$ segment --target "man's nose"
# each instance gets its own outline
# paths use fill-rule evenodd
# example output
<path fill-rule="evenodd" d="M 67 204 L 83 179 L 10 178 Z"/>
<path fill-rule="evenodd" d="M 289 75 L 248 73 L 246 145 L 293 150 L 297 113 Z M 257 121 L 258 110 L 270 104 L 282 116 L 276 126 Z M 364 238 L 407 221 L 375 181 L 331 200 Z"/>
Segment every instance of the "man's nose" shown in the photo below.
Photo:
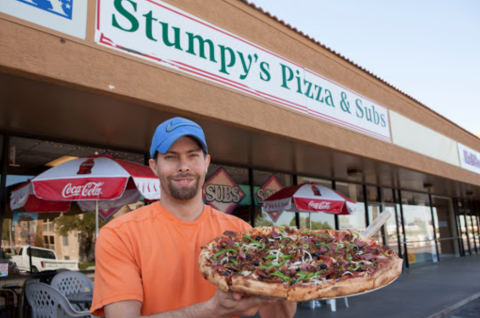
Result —
<path fill-rule="evenodd" d="M 182 172 L 188 172 L 190 170 L 187 158 L 182 156 L 180 159 L 179 166 L 179 171 Z"/>

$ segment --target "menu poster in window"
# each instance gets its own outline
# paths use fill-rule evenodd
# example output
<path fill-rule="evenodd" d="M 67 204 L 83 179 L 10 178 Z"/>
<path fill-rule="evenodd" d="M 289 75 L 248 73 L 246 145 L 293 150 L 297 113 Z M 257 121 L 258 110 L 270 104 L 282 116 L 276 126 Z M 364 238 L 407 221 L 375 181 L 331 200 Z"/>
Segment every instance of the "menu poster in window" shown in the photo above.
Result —
<path fill-rule="evenodd" d="M 228 214 L 232 213 L 246 195 L 245 193 L 230 176 L 224 168 L 220 168 L 217 172 L 212 175 L 205 183 L 203 187 L 202 194 L 204 202 L 205 202 L 214 208 Z"/>
<path fill-rule="evenodd" d="M 283 187 L 279 180 L 274 176 L 276 175 L 272 175 L 263 185 L 262 187 L 257 190 L 256 194 L 256 198 L 259 204 L 263 204 L 264 200 L 273 194 L 282 189 L 283 189 Z M 276 222 L 284 211 L 280 211 L 266 212 L 274 222 Z"/>
<path fill-rule="evenodd" d="M 37 229 L 38 214 L 34 213 L 22 212 L 14 212 L 13 215 L 12 226 L 12 230 L 14 234 L 15 245 L 35 245 L 35 241 Z"/>

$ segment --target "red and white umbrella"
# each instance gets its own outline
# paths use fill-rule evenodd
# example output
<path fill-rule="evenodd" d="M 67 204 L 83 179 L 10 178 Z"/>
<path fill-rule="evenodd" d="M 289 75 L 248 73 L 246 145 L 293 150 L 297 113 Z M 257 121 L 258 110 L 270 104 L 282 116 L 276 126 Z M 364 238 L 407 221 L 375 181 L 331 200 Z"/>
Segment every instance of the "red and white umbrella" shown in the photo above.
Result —
<path fill-rule="evenodd" d="M 110 209 L 138 201 L 142 195 L 149 201 L 160 200 L 160 183 L 149 167 L 127 161 L 116 159 L 108 155 L 95 155 L 72 160 L 52 168 L 35 177 L 28 183 L 12 191 L 11 198 L 11 210 L 22 208 L 26 210 L 36 210 L 30 212 L 42 212 L 50 208 L 55 208 L 55 204 L 68 203 L 72 201 L 77 201 L 83 211 L 96 210 L 96 231 L 98 235 L 98 211 Z M 54 209 L 50 211 L 65 211 L 65 206 L 60 206 L 58 210 Z M 38 208 L 43 204 L 43 208 Z"/>
<path fill-rule="evenodd" d="M 333 214 L 344 215 L 354 214 L 356 211 L 356 203 L 352 200 L 340 193 L 324 186 L 310 182 L 281 189 L 264 200 L 263 208 L 266 212 L 284 210 L 294 212 L 324 212 Z"/>

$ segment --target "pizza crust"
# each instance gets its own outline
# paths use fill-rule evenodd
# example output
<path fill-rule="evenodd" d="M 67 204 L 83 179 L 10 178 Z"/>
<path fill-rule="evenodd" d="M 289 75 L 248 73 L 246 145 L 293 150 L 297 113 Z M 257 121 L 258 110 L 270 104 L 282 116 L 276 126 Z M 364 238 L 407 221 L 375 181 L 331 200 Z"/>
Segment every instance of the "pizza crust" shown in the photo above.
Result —
<path fill-rule="evenodd" d="M 232 278 L 232 284 L 230 287 L 231 291 L 257 295 L 262 296 L 284 299 L 287 299 L 288 284 L 272 283 L 266 283 L 255 280 L 251 278 L 238 275 L 234 275 Z"/>

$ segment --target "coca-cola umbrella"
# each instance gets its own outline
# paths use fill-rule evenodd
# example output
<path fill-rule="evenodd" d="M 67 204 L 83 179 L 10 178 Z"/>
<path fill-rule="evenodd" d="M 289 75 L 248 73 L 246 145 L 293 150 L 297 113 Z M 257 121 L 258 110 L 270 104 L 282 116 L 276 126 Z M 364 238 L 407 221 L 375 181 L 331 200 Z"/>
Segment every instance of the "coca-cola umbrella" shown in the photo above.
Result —
<path fill-rule="evenodd" d="M 110 210 L 120 206 L 138 201 L 142 194 L 146 200 L 154 201 L 160 199 L 160 186 L 159 179 L 153 173 L 149 167 L 127 161 L 116 159 L 106 153 L 105 155 L 94 155 L 69 161 L 48 170 L 34 178 L 27 184 L 13 191 L 11 197 L 11 208 L 27 208 L 32 206 L 31 202 L 35 202 L 39 207 L 42 203 L 52 205 L 51 201 L 62 203 L 77 201 L 83 211 L 96 210 L 96 235 L 98 235 L 98 210 Z M 29 212 L 47 212 L 44 210 L 38 210 Z"/>
<path fill-rule="evenodd" d="M 308 182 L 302 184 L 284 188 L 273 194 L 263 201 L 263 209 L 267 212 L 281 211 L 283 210 L 293 212 L 322 212 L 340 215 L 347 215 L 356 213 L 356 203 L 352 200 L 340 193 L 324 186 L 312 182 Z M 311 216 L 310 218 L 310 229 L 311 227 Z"/>

